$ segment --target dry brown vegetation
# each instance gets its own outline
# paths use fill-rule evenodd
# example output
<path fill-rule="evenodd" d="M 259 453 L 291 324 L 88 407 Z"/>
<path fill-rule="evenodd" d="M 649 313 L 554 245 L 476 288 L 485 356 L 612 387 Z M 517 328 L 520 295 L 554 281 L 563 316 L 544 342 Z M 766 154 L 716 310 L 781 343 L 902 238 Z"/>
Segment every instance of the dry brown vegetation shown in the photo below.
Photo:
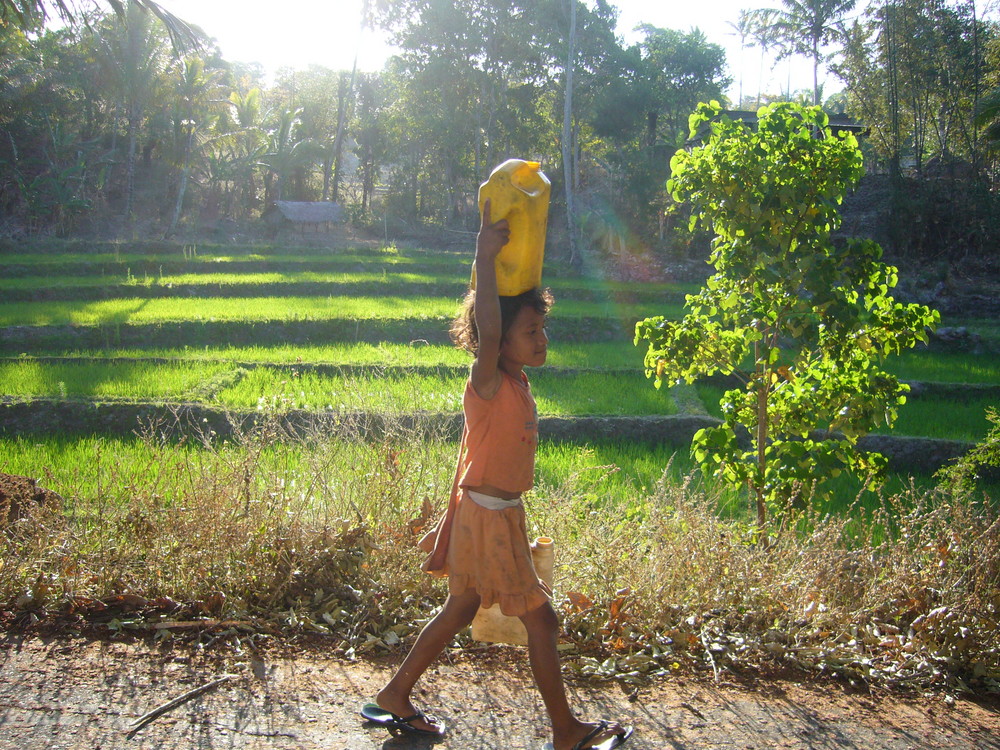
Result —
<path fill-rule="evenodd" d="M 198 623 L 204 628 L 324 633 L 344 655 L 397 648 L 444 598 L 442 584 L 419 572 L 418 536 L 449 487 L 453 445 L 440 435 L 402 423 L 378 444 L 327 431 L 295 436 L 275 423 L 266 423 L 225 442 L 203 433 L 197 440 L 174 439 L 171 425 L 150 427 L 143 438 L 146 459 L 111 454 L 99 457 L 100 488 L 91 497 L 69 497 L 61 504 L 26 505 L 0 529 L 0 608 L 10 626 L 38 622 L 74 627 L 87 623 L 172 637 Z M 557 539 L 557 605 L 564 617 L 564 647 L 569 667 L 587 675 L 636 681 L 695 662 L 721 672 L 761 664 L 791 665 L 882 685 L 999 691 L 1000 682 L 1000 520 L 995 507 L 964 494 L 912 490 L 884 499 L 882 507 L 830 516 L 791 512 L 765 538 L 749 523 L 719 517 L 719 496 L 693 478 L 679 484 L 666 478 L 650 491 L 626 499 L 596 500 L 592 472 L 572 476 L 557 487 L 539 487 L 528 500 L 532 528 Z"/>

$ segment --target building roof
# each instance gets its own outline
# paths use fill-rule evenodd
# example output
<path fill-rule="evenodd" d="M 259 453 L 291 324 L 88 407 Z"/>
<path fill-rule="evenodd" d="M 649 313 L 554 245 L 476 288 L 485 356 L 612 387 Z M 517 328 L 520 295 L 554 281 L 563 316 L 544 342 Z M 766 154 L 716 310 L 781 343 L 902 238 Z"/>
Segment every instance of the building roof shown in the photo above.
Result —
<path fill-rule="evenodd" d="M 856 121 L 844 114 L 828 114 L 828 129 L 835 135 L 841 132 L 849 132 L 861 137 L 866 136 L 871 128 Z M 718 116 L 725 116 L 733 120 L 744 123 L 752 129 L 756 128 L 758 119 L 756 111 L 740 110 L 722 110 Z M 689 146 L 704 139 L 710 133 L 710 124 L 702 123 L 697 135 L 686 142 Z"/>
<path fill-rule="evenodd" d="M 265 216 L 277 212 L 287 220 L 297 224 L 339 222 L 343 220 L 343 206 L 337 203 L 326 201 L 307 202 L 289 201 L 277 201 L 265 212 Z"/>
<path fill-rule="evenodd" d="M 867 132 L 869 128 L 845 114 L 835 114 L 827 113 L 829 119 L 828 128 L 834 133 L 841 131 L 848 131 L 859 135 Z M 720 114 L 729 116 L 732 119 L 741 121 L 754 126 L 758 120 L 756 111 L 736 110 L 723 110 Z"/>

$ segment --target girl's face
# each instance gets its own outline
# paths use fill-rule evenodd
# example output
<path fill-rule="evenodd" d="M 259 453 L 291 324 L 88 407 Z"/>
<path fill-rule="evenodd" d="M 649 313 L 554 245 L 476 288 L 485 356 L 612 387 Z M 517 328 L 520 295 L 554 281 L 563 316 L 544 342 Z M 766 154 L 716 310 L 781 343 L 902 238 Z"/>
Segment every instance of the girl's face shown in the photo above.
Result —
<path fill-rule="evenodd" d="M 546 359 L 548 338 L 545 329 L 545 316 L 526 306 L 519 310 L 501 345 L 500 354 L 501 361 L 519 368 L 526 366 L 535 367 L 543 365 Z"/>

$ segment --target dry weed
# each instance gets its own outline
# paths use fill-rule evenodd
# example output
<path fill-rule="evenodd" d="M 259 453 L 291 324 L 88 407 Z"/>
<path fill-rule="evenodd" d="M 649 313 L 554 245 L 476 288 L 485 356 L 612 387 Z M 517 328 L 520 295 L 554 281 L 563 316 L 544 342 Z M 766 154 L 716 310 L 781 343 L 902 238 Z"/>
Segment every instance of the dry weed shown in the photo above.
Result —
<path fill-rule="evenodd" d="M 41 508 L 0 530 L 0 608 L 20 622 L 33 619 L 103 622 L 115 629 L 151 629 L 167 635 L 173 622 L 229 623 L 253 631 L 324 633 L 344 655 L 400 647 L 444 598 L 444 584 L 422 573 L 416 540 L 442 506 L 450 486 L 455 444 L 427 424 L 407 419 L 383 420 L 376 431 L 342 414 L 309 423 L 276 416 L 240 426 L 228 441 L 180 423 L 151 425 L 145 430 L 146 461 L 111 454 L 95 457 L 103 480 L 95 498 L 69 498 L 62 513 Z M 600 496 L 600 473 L 619 470 L 613 465 L 580 472 L 557 486 L 540 486 L 526 498 L 533 531 L 557 539 L 556 607 L 562 612 L 568 664 L 584 674 L 633 681 L 668 672 L 681 662 L 700 662 L 719 672 L 768 662 L 837 673 L 866 682 L 910 687 L 941 686 L 979 691 L 1000 690 L 1000 522 L 994 507 L 944 493 L 910 491 L 885 499 L 881 508 L 826 517 L 800 510 L 763 538 L 752 525 L 719 517 L 719 495 L 690 479 L 679 484 L 665 479 L 652 491 L 615 501 Z"/>

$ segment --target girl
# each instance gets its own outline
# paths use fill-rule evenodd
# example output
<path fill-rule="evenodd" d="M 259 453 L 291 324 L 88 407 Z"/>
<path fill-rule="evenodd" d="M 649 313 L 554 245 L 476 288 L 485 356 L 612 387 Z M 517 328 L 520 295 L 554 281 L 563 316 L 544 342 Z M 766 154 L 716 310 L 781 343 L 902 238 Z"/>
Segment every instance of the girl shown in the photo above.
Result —
<path fill-rule="evenodd" d="M 467 294 L 463 310 L 451 328 L 454 341 L 475 355 L 463 399 L 465 421 L 457 471 L 447 511 L 435 529 L 420 542 L 429 555 L 422 568 L 433 574 L 449 576 L 449 595 L 442 610 L 425 626 L 398 671 L 370 704 L 362 708 L 362 715 L 392 730 L 441 737 L 445 731 L 444 723 L 414 708 L 410 696 L 417 680 L 459 631 L 469 626 L 481 605 L 487 608 L 498 601 L 504 614 L 519 617 L 527 628 L 530 666 L 551 720 L 554 750 L 612 749 L 626 743 L 633 730 L 607 721 L 589 723 L 578 720 L 570 709 L 562 681 L 556 645 L 559 626 L 547 589 L 533 570 L 521 493 L 532 487 L 537 428 L 535 404 L 523 368 L 543 365 L 548 350 L 544 319 L 553 300 L 548 292 L 534 289 L 515 297 L 498 297 L 495 258 L 509 239 L 508 221 L 491 222 L 490 203 L 485 203 L 474 263 L 478 287 Z"/>

